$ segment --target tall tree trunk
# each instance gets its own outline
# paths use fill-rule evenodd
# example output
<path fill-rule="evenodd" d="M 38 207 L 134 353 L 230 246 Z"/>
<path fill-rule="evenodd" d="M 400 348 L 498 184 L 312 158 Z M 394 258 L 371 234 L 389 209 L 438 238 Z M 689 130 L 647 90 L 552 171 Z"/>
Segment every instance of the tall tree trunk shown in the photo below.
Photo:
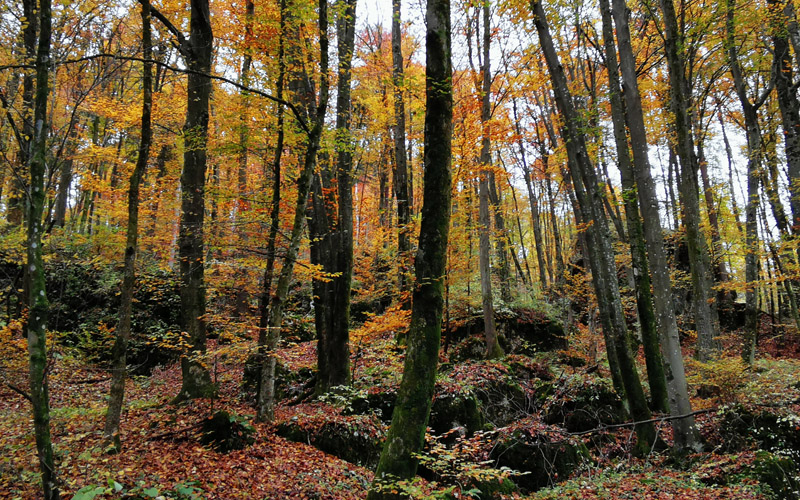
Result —
<path fill-rule="evenodd" d="M 743 110 L 747 138 L 748 174 L 747 188 L 748 197 L 745 209 L 745 279 L 746 283 L 745 300 L 745 336 L 742 349 L 742 359 L 752 367 L 755 355 L 755 345 L 758 327 L 758 305 L 757 301 L 758 285 L 758 260 L 759 250 L 757 230 L 757 206 L 759 202 L 758 192 L 762 149 L 761 134 L 757 113 L 758 109 L 767 97 L 766 93 L 753 104 L 747 94 L 747 84 L 738 57 L 738 52 L 734 36 L 735 31 L 734 22 L 735 0 L 726 0 L 726 45 L 728 61 L 736 92 Z"/>
<path fill-rule="evenodd" d="M 266 251 L 266 262 L 262 286 L 262 290 L 259 300 L 259 329 L 258 344 L 260 350 L 266 345 L 269 320 L 269 311 L 270 293 L 274 275 L 275 251 L 277 236 L 280 226 L 281 178 L 281 163 L 284 145 L 284 117 L 285 111 L 282 104 L 277 105 L 277 137 L 272 167 L 273 177 L 272 194 L 270 214 L 270 227 L 267 240 Z M 278 77 L 276 83 L 276 98 L 283 100 L 284 94 L 284 84 L 286 73 L 285 49 L 286 35 L 286 0 L 280 0 L 279 7 L 280 13 L 278 51 Z M 260 382 L 261 378 L 259 369 L 258 385 L 260 394 Z"/>
<path fill-rule="evenodd" d="M 790 199 L 790 203 L 792 214 L 792 234 L 800 234 L 800 101 L 797 97 L 793 76 L 792 60 L 789 48 L 789 34 L 786 28 L 787 19 L 781 19 L 777 15 L 770 19 L 772 23 L 771 29 L 774 55 L 773 62 L 773 72 L 779 107 L 782 119 L 786 159 L 788 168 Z M 781 4 L 779 0 L 768 0 L 768 6 L 774 10 L 778 10 Z M 800 258 L 800 248 L 797 254 Z"/>
<path fill-rule="evenodd" d="M 209 116 L 209 104 L 212 85 L 210 76 L 213 45 L 213 37 L 208 0 L 191 0 L 190 33 L 187 65 L 192 72 L 188 74 L 186 121 L 184 127 L 184 164 L 181 179 L 181 215 L 179 237 L 179 252 L 181 283 L 181 321 L 188 338 L 189 350 L 181 360 L 182 376 L 182 386 L 176 399 L 180 400 L 211 396 L 216 390 L 206 367 L 201 358 L 206 352 L 206 299 L 204 275 L 204 203 Z"/>
<path fill-rule="evenodd" d="M 304 227 L 309 193 L 319 150 L 329 96 L 328 23 L 328 7 L 327 0 L 318 0 L 318 18 L 320 57 L 319 101 L 315 100 L 309 77 L 303 80 L 307 82 L 304 99 L 308 107 L 308 116 L 313 117 L 313 124 L 308 132 L 307 147 L 301 172 L 297 182 L 297 198 L 289 244 L 284 257 L 276 289 L 270 300 L 264 345 L 260 346 L 261 350 L 261 367 L 256 419 L 260 421 L 270 421 L 274 420 L 276 352 L 280 338 L 284 306 L 298 253 Z"/>
<path fill-rule="evenodd" d="M 614 42 L 614 31 L 611 12 L 608 0 L 600 0 L 600 8 L 602 15 L 603 34 L 609 83 L 609 93 L 618 164 L 622 186 L 622 196 L 626 217 L 631 255 L 638 314 L 645 354 L 648 378 L 651 391 L 651 406 L 654 411 L 669 412 L 668 393 L 663 361 L 659 344 L 657 324 L 651 287 L 650 272 L 643 226 L 637 199 L 637 189 L 632 166 L 625 123 L 625 111 L 620 90 L 620 81 L 617 65 L 617 52 Z M 622 26 L 618 25 L 617 33 L 620 40 L 629 43 L 627 23 Z M 638 110 L 634 104 L 627 107 L 629 116 L 637 112 L 641 113 L 640 102 Z M 656 244 L 661 246 L 660 251 L 664 253 L 659 224 Z M 639 117 L 631 117 L 631 129 L 638 125 Z M 627 92 L 638 91 L 638 87 L 634 84 L 628 86 Z M 649 163 L 646 167 L 649 175 Z M 656 204 L 656 216 L 659 210 Z"/>
<path fill-rule="evenodd" d="M 675 117 L 676 149 L 681 165 L 681 175 L 680 188 L 684 223 L 692 278 L 695 321 L 698 336 L 697 345 L 697 356 L 702 361 L 708 361 L 718 350 L 719 322 L 710 266 L 710 257 L 706 240 L 700 229 L 700 218 L 697 177 L 698 164 L 695 152 L 689 113 L 690 97 L 684 71 L 683 56 L 680 49 L 681 42 L 673 0 L 660 0 L 663 17 L 665 37 L 665 48 L 670 82 L 672 111 Z"/>
<path fill-rule="evenodd" d="M 433 397 L 441 332 L 444 279 L 446 266 L 451 194 L 452 77 L 450 35 L 450 0 L 428 0 L 426 18 L 426 103 L 424 145 L 424 193 L 418 251 L 415 263 L 416 283 L 413 296 L 412 313 L 403 375 L 391 424 L 368 500 L 404 498 L 398 494 L 392 494 L 392 487 L 381 489 L 387 483 L 414 478 L 418 463 L 416 456 L 423 448 L 425 432 Z"/>
<path fill-rule="evenodd" d="M 512 98 L 512 107 L 515 129 L 523 174 L 527 190 L 531 213 L 531 219 L 534 235 L 539 279 L 542 290 L 546 289 L 548 284 L 544 259 L 544 248 L 541 230 L 539 213 L 538 200 L 537 196 L 534 194 L 532 185 L 531 170 L 527 162 L 527 158 L 519 119 L 517 109 L 516 99 Z"/>
<path fill-rule="evenodd" d="M 673 416 L 690 414 L 692 410 L 689 398 L 677 323 L 672 300 L 672 286 L 664 243 L 657 195 L 650 168 L 645 124 L 636 72 L 636 62 L 632 46 L 628 18 L 628 13 L 624 0 L 613 0 L 613 15 L 616 24 L 623 92 L 625 100 L 638 199 L 643 218 L 643 229 L 653 288 L 653 302 L 663 357 L 670 411 Z M 692 416 L 672 420 L 675 445 L 680 450 L 699 450 L 701 446 Z"/>
<path fill-rule="evenodd" d="M 241 252 L 241 246 L 245 246 L 248 239 L 247 226 L 241 218 L 243 213 L 249 209 L 248 194 L 248 171 L 250 132 L 249 116 L 250 98 L 249 91 L 241 90 L 240 94 L 242 107 L 239 118 L 239 148 L 237 180 L 237 197 L 235 201 L 232 232 L 239 237 L 239 248 L 236 253 Z M 240 75 L 240 82 L 246 87 L 250 87 L 250 73 L 252 62 L 252 29 L 255 7 L 253 0 L 245 0 L 244 55 Z M 248 314 L 250 297 L 247 287 L 243 285 L 247 280 L 247 272 L 238 265 L 234 273 L 235 291 L 235 317 L 241 319 Z M 220 177 L 215 174 L 214 178 L 217 183 Z M 220 223 L 215 226 L 221 228 Z"/>
<path fill-rule="evenodd" d="M 486 344 L 486 357 L 490 359 L 501 357 L 503 353 L 498 341 L 496 328 L 492 290 L 492 281 L 490 261 L 491 247 L 491 235 L 492 231 L 489 206 L 490 198 L 489 188 L 491 173 L 491 143 L 489 125 L 491 109 L 490 25 L 490 2 L 486 1 L 483 5 L 483 21 L 484 25 L 482 73 L 481 106 L 482 144 L 480 157 L 481 169 L 479 183 L 479 222 L 480 226 L 479 241 L 479 261 L 484 329 Z"/>
<path fill-rule="evenodd" d="M 556 283 L 563 283 L 566 270 L 563 255 L 560 231 L 558 225 L 558 218 L 556 212 L 555 197 L 552 188 L 550 174 L 546 172 L 545 187 L 547 192 L 550 214 L 554 247 L 554 257 L 556 264 Z M 547 163 L 547 158 L 544 158 L 545 166 Z"/>
<path fill-rule="evenodd" d="M 136 278 L 135 273 L 136 256 L 138 249 L 139 189 L 149 158 L 152 136 L 151 120 L 152 100 L 152 50 L 150 0 L 141 0 L 143 63 L 142 85 L 143 89 L 142 105 L 141 134 L 137 161 L 129 181 L 128 200 L 128 219 L 122 285 L 120 295 L 120 308 L 115 342 L 112 353 L 112 378 L 104 429 L 104 439 L 117 450 L 121 450 L 120 421 L 125 389 L 127 350 L 131 329 L 132 306 Z"/>
<path fill-rule="evenodd" d="M 570 174 L 584 221 L 590 223 L 586 232 L 588 236 L 588 256 L 592 270 L 592 278 L 599 306 L 607 350 L 614 352 L 608 357 L 616 356 L 617 367 L 631 416 L 637 421 L 649 421 L 651 415 L 629 345 L 626 325 L 618 285 L 615 261 L 608 224 L 602 206 L 603 195 L 598 184 L 594 167 L 589 158 L 579 116 L 574 107 L 563 68 L 558 59 L 541 2 L 532 2 L 534 21 L 550 75 L 557 106 L 563 119 L 564 142 L 567 150 Z M 637 437 L 637 448 L 641 453 L 649 452 L 656 438 L 655 427 L 649 422 L 635 426 Z"/>
<path fill-rule="evenodd" d="M 336 179 L 338 195 L 338 213 L 327 214 L 326 206 L 337 207 L 336 200 L 326 200 L 321 191 L 314 190 L 313 212 L 312 223 L 315 227 L 312 249 L 312 262 L 322 264 L 323 270 L 332 276 L 330 280 L 314 280 L 313 286 L 320 305 L 315 310 L 318 345 L 317 350 L 318 367 L 317 376 L 317 393 L 322 394 L 337 386 L 348 384 L 350 380 L 349 326 L 351 285 L 353 266 L 353 225 L 352 192 L 353 144 L 350 132 L 351 108 L 351 67 L 355 36 L 356 0 L 341 0 L 343 4 L 341 14 L 337 20 L 338 46 L 338 82 L 336 119 L 337 153 Z M 326 187 L 325 177 L 330 177 L 330 171 L 324 171 L 314 179 L 321 179 L 314 184 Z M 318 216 L 323 216 L 322 220 L 314 221 Z"/>
<path fill-rule="evenodd" d="M 407 225 L 410 221 L 410 205 L 409 172 L 406 148 L 406 131 L 404 93 L 404 62 L 401 43 L 401 0 L 392 0 L 393 13 L 392 22 L 392 48 L 394 99 L 394 144 L 395 172 L 394 187 L 397 199 L 398 249 L 399 265 L 398 269 L 400 293 L 410 292 L 409 259 L 410 243 Z M 410 301 L 405 301 L 405 307 L 410 306 Z"/>
<path fill-rule="evenodd" d="M 42 252 L 42 216 L 46 194 L 45 183 L 48 126 L 47 121 L 47 106 L 49 94 L 51 29 L 51 0 L 40 0 L 38 15 L 39 19 L 39 38 L 35 61 L 36 83 L 33 106 L 31 150 L 27 157 L 29 161 L 30 181 L 28 196 L 27 231 L 28 304 L 29 310 L 27 321 L 27 341 L 29 357 L 30 395 L 33 408 L 34 433 L 42 480 L 44 500 L 58 500 L 60 496 L 51 438 L 48 382 L 47 377 L 46 327 L 49 314 L 49 304 L 46 293 L 45 274 Z"/>

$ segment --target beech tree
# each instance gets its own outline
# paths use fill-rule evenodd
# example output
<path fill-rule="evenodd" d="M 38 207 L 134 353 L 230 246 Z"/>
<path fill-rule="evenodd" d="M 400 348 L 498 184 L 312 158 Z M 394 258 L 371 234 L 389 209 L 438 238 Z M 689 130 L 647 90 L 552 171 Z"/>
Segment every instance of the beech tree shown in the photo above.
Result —
<path fill-rule="evenodd" d="M 446 268 L 450 213 L 451 187 L 452 81 L 450 0 L 428 0 L 426 8 L 426 100 L 424 148 L 424 190 L 419 245 L 415 262 L 416 280 L 413 295 L 411 323 L 409 330 L 403 374 L 390 427 L 368 499 L 403 498 L 399 493 L 393 493 L 392 482 L 413 478 L 419 462 L 415 455 L 422 450 L 426 428 L 432 402 L 437 369 L 442 320 L 444 281 Z"/>

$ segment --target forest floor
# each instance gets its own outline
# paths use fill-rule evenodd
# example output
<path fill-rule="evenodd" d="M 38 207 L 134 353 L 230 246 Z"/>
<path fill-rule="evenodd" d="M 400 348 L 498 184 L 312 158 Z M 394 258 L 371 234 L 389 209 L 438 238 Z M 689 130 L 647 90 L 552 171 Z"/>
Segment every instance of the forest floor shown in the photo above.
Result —
<path fill-rule="evenodd" d="M 101 436 L 110 374 L 83 362 L 73 351 L 56 348 L 49 371 L 53 439 L 64 498 L 79 498 L 272 499 L 363 499 L 374 475 L 371 471 L 323 452 L 305 443 L 289 441 L 276 434 L 277 425 L 249 423 L 255 429 L 253 445 L 223 454 L 200 444 L 197 424 L 220 408 L 249 420 L 254 411 L 241 395 L 242 357 L 229 346 L 210 341 L 209 352 L 213 353 L 214 375 L 220 388 L 218 398 L 176 406 L 170 403 L 180 387 L 180 367 L 176 363 L 128 381 L 122 425 L 123 450 L 109 455 L 102 449 Z M 765 462 L 759 447 L 790 444 L 780 442 L 779 427 L 800 435 L 800 360 L 773 357 L 768 354 L 751 370 L 743 371 L 735 357 L 726 358 L 710 367 L 689 363 L 690 377 L 695 386 L 712 384 L 715 389 L 693 399 L 694 409 L 707 411 L 697 416 L 697 423 L 709 451 L 676 462 L 667 453 L 654 453 L 645 458 L 633 458 L 631 429 L 623 427 L 576 435 L 591 449 L 591 458 L 575 469 L 570 478 L 554 477 L 551 482 L 566 480 L 527 496 L 509 492 L 504 498 L 561 499 L 777 499 L 775 489 L 785 488 L 783 498 L 796 498 L 796 475 L 767 487 L 769 464 L 786 462 Z M 5 384 L 0 387 L 0 499 L 32 499 L 40 497 L 30 406 L 22 395 Z M 397 383 L 402 356 L 385 329 L 373 328 L 354 336 L 355 379 L 368 386 L 379 372 L 384 384 Z M 284 400 L 276 412 L 277 423 L 297 422 L 313 428 L 315 420 L 338 419 L 365 433 L 376 432 L 329 401 L 300 403 Z M 736 446 L 730 445 L 729 407 L 769 408 L 774 415 L 776 441 L 750 436 Z M 441 385 L 460 384 L 470 377 L 483 376 L 504 364 L 476 361 L 453 365 Z M 306 342 L 287 347 L 280 356 L 291 370 L 315 365 L 314 343 Z M 442 498 L 447 482 L 422 481 L 416 491 L 419 498 Z M 468 498 L 468 486 L 453 477 L 449 491 L 460 498 Z M 563 367 L 558 368 L 580 378 L 592 369 Z M 669 423 L 658 424 L 660 435 L 669 443 Z M 15 388 L 24 390 L 26 383 L 22 378 Z"/>

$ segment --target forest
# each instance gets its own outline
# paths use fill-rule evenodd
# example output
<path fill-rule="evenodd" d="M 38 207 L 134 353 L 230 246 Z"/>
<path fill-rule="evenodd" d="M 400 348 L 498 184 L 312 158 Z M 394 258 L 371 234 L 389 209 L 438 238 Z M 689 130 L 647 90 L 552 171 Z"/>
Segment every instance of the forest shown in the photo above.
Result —
<path fill-rule="evenodd" d="M 800 499 L 800 31 L 795 0 L 429 0 L 417 2 L 362 0 L 108 0 L 8 0 L 0 5 L 0 499 L 151 499 Z"/>

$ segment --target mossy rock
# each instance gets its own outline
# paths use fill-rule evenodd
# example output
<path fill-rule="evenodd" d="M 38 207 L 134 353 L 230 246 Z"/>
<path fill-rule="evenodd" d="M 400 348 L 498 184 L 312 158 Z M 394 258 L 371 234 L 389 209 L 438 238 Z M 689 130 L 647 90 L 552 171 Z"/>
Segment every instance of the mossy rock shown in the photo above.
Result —
<path fill-rule="evenodd" d="M 725 409 L 720 427 L 724 450 L 734 452 L 753 447 L 768 451 L 780 451 L 791 456 L 794 460 L 800 460 L 800 432 L 796 431 L 800 423 L 800 417 L 794 414 L 782 415 L 762 410 L 752 410 L 741 405 L 736 405 Z"/>
<path fill-rule="evenodd" d="M 217 412 L 211 417 L 205 419 L 202 423 L 199 439 L 201 443 L 220 452 L 225 453 L 235 450 L 242 449 L 253 444 L 255 440 L 254 436 L 255 430 L 244 418 L 221 410 Z"/>
<path fill-rule="evenodd" d="M 769 486 L 775 498 L 781 500 L 795 500 L 800 499 L 800 479 L 796 462 L 787 457 L 783 457 L 767 452 L 759 451 L 753 464 L 754 471 L 758 479 L 761 483 Z"/>
<path fill-rule="evenodd" d="M 553 351 L 568 348 L 568 343 L 564 329 L 560 323 L 549 318 L 543 313 L 534 309 L 519 308 L 511 310 L 498 311 L 495 317 L 501 344 L 506 353 L 512 353 L 530 355 L 536 352 Z M 484 325 L 483 316 L 475 315 L 463 321 L 456 327 L 450 329 L 449 338 L 452 342 L 457 342 L 461 344 L 464 339 L 473 338 L 483 339 Z M 480 354 L 475 347 L 471 347 L 468 357 L 459 358 L 451 356 L 452 360 L 475 359 L 480 359 L 484 357 L 485 351 L 485 343 Z"/>
<path fill-rule="evenodd" d="M 484 420 L 497 428 L 505 426 L 532 412 L 534 404 L 527 396 L 525 392 L 516 380 L 509 377 L 505 377 L 501 379 L 488 381 L 480 387 L 474 389 L 474 393 L 480 402 L 480 410 Z"/>
<path fill-rule="evenodd" d="M 607 384 L 587 382 L 581 385 L 563 388 L 542 387 L 543 395 L 553 389 L 553 395 L 545 405 L 547 408 L 544 415 L 544 421 L 548 424 L 561 426 L 571 432 L 583 432 L 604 425 L 617 424 L 623 422 L 625 418 L 622 402 L 616 393 Z"/>
<path fill-rule="evenodd" d="M 282 363 L 278 362 L 276 366 L 275 381 L 275 396 L 277 401 L 298 397 L 307 393 L 313 389 L 315 381 L 315 372 L 310 368 L 305 367 L 295 371 L 291 371 Z M 250 356 L 245 363 L 240 391 L 243 398 L 255 405 L 260 380 L 261 367 L 255 356 Z"/>
<path fill-rule="evenodd" d="M 480 409 L 480 404 L 477 398 L 471 394 L 456 394 L 454 395 L 438 395 L 433 403 L 429 419 L 428 425 L 436 435 L 444 434 L 453 429 L 463 427 L 467 435 L 471 436 L 476 431 L 483 429 L 484 425 L 484 419 Z"/>
<path fill-rule="evenodd" d="M 470 336 L 459 342 L 452 350 L 450 356 L 450 360 L 454 363 L 462 363 L 471 360 L 477 360 L 484 359 L 486 354 L 486 343 L 483 337 L 475 335 L 476 336 Z"/>
<path fill-rule="evenodd" d="M 279 424 L 275 430 L 278 435 L 291 441 L 309 444 L 322 451 L 337 457 L 348 462 L 374 470 L 377 466 L 383 446 L 383 431 L 376 437 L 365 429 L 372 427 L 383 428 L 380 422 L 366 422 L 362 425 L 335 421 L 327 421 L 318 427 L 309 428 L 302 425 L 298 417 L 293 417 L 293 419 Z"/>
<path fill-rule="evenodd" d="M 475 481 L 470 484 L 471 488 L 478 489 L 478 494 L 472 497 L 482 500 L 488 500 L 500 497 L 506 495 L 511 495 L 518 492 L 519 489 L 515 482 L 509 478 L 493 478 L 486 480 L 479 480 Z"/>
<path fill-rule="evenodd" d="M 575 443 L 564 440 L 552 440 L 549 436 L 542 434 L 531 436 L 525 433 L 517 431 L 498 439 L 490 453 L 490 459 L 495 461 L 497 466 L 509 468 L 524 474 L 516 477 L 515 482 L 521 489 L 530 492 L 546 487 L 567 479 L 579 467 L 591 459 L 588 450 L 583 443 Z"/>
<path fill-rule="evenodd" d="M 375 415 L 385 424 L 390 424 L 396 400 L 397 395 L 395 391 L 382 391 L 370 393 L 364 396 L 359 396 L 354 399 L 348 408 L 343 411 L 344 415 L 360 414 L 365 415 L 371 413 Z"/>
<path fill-rule="evenodd" d="M 531 355 L 536 352 L 555 351 L 568 348 L 568 343 L 564 329 L 561 323 L 548 318 L 543 312 L 532 309 L 515 309 L 509 313 L 503 314 L 498 321 L 501 331 L 509 343 L 507 348 L 508 352 Z"/>

